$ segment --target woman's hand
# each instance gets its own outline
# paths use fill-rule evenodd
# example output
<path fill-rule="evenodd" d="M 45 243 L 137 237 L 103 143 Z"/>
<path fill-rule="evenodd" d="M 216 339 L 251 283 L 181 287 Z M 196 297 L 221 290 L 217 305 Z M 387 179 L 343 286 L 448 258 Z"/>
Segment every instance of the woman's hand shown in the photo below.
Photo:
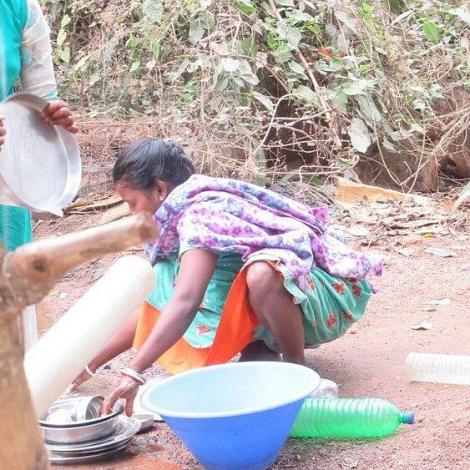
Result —
<path fill-rule="evenodd" d="M 42 113 L 43 118 L 49 125 L 59 125 L 63 127 L 68 131 L 72 133 L 78 132 L 78 129 L 75 124 L 75 120 L 69 107 L 63 100 L 57 100 L 49 103 L 48 105 Z M 6 130 L 5 123 L 5 117 L 0 115 L 0 149 L 5 141 Z"/>
<path fill-rule="evenodd" d="M 1 148 L 5 141 L 6 130 L 5 125 L 5 117 L 0 115 L 0 148 Z"/>
<path fill-rule="evenodd" d="M 70 386 L 68 390 L 72 392 L 74 391 L 83 383 L 93 377 L 94 373 L 89 373 L 92 372 L 89 368 L 86 368 L 82 370 L 82 371 L 74 380 Z"/>
<path fill-rule="evenodd" d="M 49 103 L 42 113 L 42 117 L 48 124 L 53 125 L 58 125 L 64 127 L 68 131 L 72 133 L 78 132 L 78 128 L 75 126 L 75 120 L 70 109 L 68 104 L 61 100 L 57 100 Z"/>
<path fill-rule="evenodd" d="M 116 401 L 121 398 L 125 399 L 126 401 L 125 411 L 127 416 L 131 416 L 133 412 L 133 406 L 140 384 L 134 379 L 128 376 L 123 375 L 119 384 L 106 399 L 105 399 L 101 408 L 101 415 L 106 415 L 111 412 Z"/>

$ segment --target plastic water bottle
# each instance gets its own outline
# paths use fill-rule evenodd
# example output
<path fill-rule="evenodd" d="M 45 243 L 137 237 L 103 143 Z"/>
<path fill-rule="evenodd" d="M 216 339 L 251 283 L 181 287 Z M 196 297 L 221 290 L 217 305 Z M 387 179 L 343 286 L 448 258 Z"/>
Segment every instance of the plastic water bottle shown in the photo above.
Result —
<path fill-rule="evenodd" d="M 385 400 L 372 398 L 326 398 L 324 399 L 306 399 L 290 433 L 292 437 L 352 438 L 375 438 L 382 437 L 392 434 L 400 424 L 414 424 L 414 413 L 400 412 L 397 407 Z"/>
<path fill-rule="evenodd" d="M 405 365 L 407 377 L 412 381 L 417 381 L 441 383 L 465 385 L 470 385 L 470 356 L 462 355 L 432 354 L 422 353 L 410 353 L 407 357 Z"/>

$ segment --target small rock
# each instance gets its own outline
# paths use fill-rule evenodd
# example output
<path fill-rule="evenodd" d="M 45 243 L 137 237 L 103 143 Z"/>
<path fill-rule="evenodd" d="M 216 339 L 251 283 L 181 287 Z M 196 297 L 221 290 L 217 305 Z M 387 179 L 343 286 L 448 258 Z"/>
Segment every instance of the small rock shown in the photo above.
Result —
<path fill-rule="evenodd" d="M 357 467 L 358 465 L 358 460 L 352 458 L 346 457 L 344 457 L 341 463 L 341 468 L 346 469 L 352 469 Z"/>
<path fill-rule="evenodd" d="M 411 329 L 416 330 L 428 330 L 432 329 L 432 324 L 428 321 L 425 320 L 420 323 L 416 325 L 411 326 Z"/>

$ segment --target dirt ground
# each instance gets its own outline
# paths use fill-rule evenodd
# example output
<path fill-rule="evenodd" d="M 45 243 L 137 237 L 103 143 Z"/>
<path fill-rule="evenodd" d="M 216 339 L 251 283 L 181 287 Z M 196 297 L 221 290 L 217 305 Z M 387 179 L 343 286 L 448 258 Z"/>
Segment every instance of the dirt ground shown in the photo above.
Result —
<path fill-rule="evenodd" d="M 448 235 L 391 237 L 385 232 L 376 234 L 374 249 L 388 256 L 384 276 L 373 280 L 378 292 L 371 301 L 366 316 L 342 338 L 307 354 L 308 364 L 322 376 L 338 382 L 341 397 L 376 397 L 390 400 L 400 408 L 417 414 L 414 426 L 402 426 L 394 436 L 378 441 L 359 441 L 339 442 L 289 439 L 272 469 L 327 470 L 339 469 L 400 470 L 462 470 L 470 468 L 470 388 L 462 386 L 410 383 L 405 375 L 405 358 L 410 351 L 460 354 L 469 354 L 470 324 L 468 305 L 470 295 L 470 235 L 461 227 L 457 233 L 451 230 Z M 130 448 L 118 459 L 97 464 L 53 468 L 86 468 L 98 470 L 158 469 L 167 470 L 194 470 L 202 468 L 164 423 L 158 423 L 152 431 L 135 437 Z M 106 269 L 116 256 L 109 256 L 82 267 L 71 273 L 56 287 L 38 308 L 40 333 L 46 331 Z M 94 378 L 80 388 L 83 393 L 107 393 L 116 379 L 116 373 L 132 352 L 112 362 Z M 45 220 L 36 223 L 35 238 L 72 231 L 83 223 L 83 217 L 71 216 L 64 220 Z M 430 248 L 452 249 L 454 256 L 444 257 L 424 251 Z M 415 330 L 411 328 L 425 320 L 433 326 L 428 330 Z M 398 253 L 396 247 L 409 249 Z"/>

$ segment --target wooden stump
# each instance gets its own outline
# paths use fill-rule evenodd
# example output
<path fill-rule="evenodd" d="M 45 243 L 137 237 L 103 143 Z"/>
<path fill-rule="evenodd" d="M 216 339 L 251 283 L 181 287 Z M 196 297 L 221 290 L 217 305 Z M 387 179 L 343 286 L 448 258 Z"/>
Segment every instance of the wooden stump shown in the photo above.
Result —
<path fill-rule="evenodd" d="M 99 256 L 120 251 L 157 237 L 158 231 L 150 215 L 140 214 L 113 223 L 60 237 L 42 240 L 25 245 L 11 253 L 6 253 L 0 246 L 0 470 L 41 470 L 48 467 L 48 461 L 23 368 L 24 352 L 22 333 L 21 313 L 25 306 L 38 303 L 70 269 Z"/>

